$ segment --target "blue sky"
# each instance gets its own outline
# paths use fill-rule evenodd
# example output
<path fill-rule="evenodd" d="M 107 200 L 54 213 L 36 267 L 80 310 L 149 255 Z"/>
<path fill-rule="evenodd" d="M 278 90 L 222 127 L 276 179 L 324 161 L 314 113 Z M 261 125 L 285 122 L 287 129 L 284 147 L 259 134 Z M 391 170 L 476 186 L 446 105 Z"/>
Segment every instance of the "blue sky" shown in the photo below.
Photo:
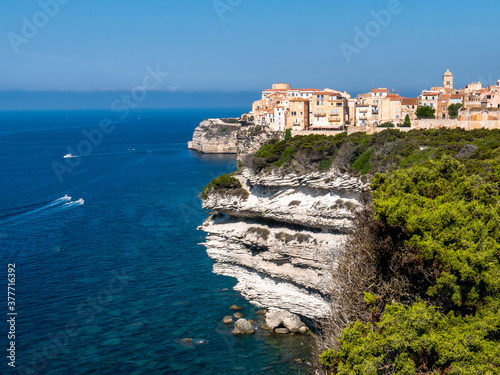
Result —
<path fill-rule="evenodd" d="M 289 82 L 294 87 L 332 88 L 355 93 L 368 91 L 373 87 L 387 87 L 407 96 L 416 95 L 423 89 L 440 83 L 442 74 L 448 67 L 455 76 L 455 85 L 460 87 L 472 81 L 482 80 L 486 84 L 500 79 L 500 48 L 498 18 L 500 7 L 498 1 L 465 2 L 457 1 L 399 0 L 344 1 L 330 0 L 307 1 L 287 0 L 193 0 L 177 1 L 155 0 L 63 0 L 19 1 L 5 0 L 0 7 L 0 91 L 20 90 L 89 92 L 103 90 L 128 90 L 140 84 L 146 74 L 146 68 L 160 66 L 162 71 L 170 74 L 158 85 L 157 90 L 184 91 L 257 92 L 269 87 L 274 82 Z M 49 3 L 61 1 L 56 15 L 47 15 L 39 3 Z M 43 25 L 30 34 L 22 30 L 26 20 Z M 356 30 L 372 35 L 356 45 Z M 343 49 L 353 47 L 356 51 L 347 58 Z M 387 15 L 392 15 L 378 22 L 374 13 Z"/>

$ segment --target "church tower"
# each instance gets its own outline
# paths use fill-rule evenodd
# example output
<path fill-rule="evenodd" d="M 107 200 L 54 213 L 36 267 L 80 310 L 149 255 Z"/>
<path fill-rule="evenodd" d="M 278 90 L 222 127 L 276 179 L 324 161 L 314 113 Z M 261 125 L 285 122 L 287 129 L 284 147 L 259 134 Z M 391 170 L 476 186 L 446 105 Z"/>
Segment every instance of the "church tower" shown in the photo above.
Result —
<path fill-rule="evenodd" d="M 453 76 L 449 69 L 444 73 L 443 78 L 443 86 L 446 92 L 449 93 L 453 90 Z"/>

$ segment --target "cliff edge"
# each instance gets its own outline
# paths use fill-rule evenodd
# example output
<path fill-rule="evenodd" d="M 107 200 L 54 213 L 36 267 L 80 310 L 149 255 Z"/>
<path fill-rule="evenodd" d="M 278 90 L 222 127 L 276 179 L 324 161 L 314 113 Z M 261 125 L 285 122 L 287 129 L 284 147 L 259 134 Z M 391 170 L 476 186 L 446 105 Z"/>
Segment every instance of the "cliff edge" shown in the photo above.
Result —
<path fill-rule="evenodd" d="M 235 119 L 205 119 L 194 131 L 192 141 L 188 141 L 188 149 L 195 150 L 203 153 L 222 154 L 234 154 L 243 155 L 257 151 L 266 142 L 273 138 L 282 139 L 284 135 L 283 133 L 274 131 L 269 128 Z M 245 114 L 241 118 L 246 119 Z"/>

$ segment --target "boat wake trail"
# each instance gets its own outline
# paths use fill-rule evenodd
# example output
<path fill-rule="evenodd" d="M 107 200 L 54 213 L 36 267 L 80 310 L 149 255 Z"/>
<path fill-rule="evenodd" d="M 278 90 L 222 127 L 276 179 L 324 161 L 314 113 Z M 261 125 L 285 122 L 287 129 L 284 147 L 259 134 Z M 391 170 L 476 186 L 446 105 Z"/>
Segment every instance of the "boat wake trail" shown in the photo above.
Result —
<path fill-rule="evenodd" d="M 42 215 L 46 215 L 58 211 L 64 210 L 75 207 L 80 206 L 84 204 L 84 199 L 79 199 L 74 201 L 67 194 L 65 196 L 49 202 L 35 204 L 4 210 L 0 214 L 0 226 L 7 223 L 18 224 L 27 220 L 40 217 Z M 30 210 L 26 210 L 26 208 L 33 208 Z M 17 210 L 19 212 L 12 212 Z"/>

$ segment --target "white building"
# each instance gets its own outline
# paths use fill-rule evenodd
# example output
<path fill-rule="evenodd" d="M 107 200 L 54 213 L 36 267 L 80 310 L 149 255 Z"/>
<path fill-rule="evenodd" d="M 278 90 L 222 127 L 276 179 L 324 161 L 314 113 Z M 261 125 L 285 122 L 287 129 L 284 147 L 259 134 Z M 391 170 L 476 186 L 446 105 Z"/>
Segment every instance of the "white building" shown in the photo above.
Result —
<path fill-rule="evenodd" d="M 286 117 L 286 108 L 282 106 L 278 106 L 274 108 L 274 130 L 277 131 L 285 131 Z"/>

